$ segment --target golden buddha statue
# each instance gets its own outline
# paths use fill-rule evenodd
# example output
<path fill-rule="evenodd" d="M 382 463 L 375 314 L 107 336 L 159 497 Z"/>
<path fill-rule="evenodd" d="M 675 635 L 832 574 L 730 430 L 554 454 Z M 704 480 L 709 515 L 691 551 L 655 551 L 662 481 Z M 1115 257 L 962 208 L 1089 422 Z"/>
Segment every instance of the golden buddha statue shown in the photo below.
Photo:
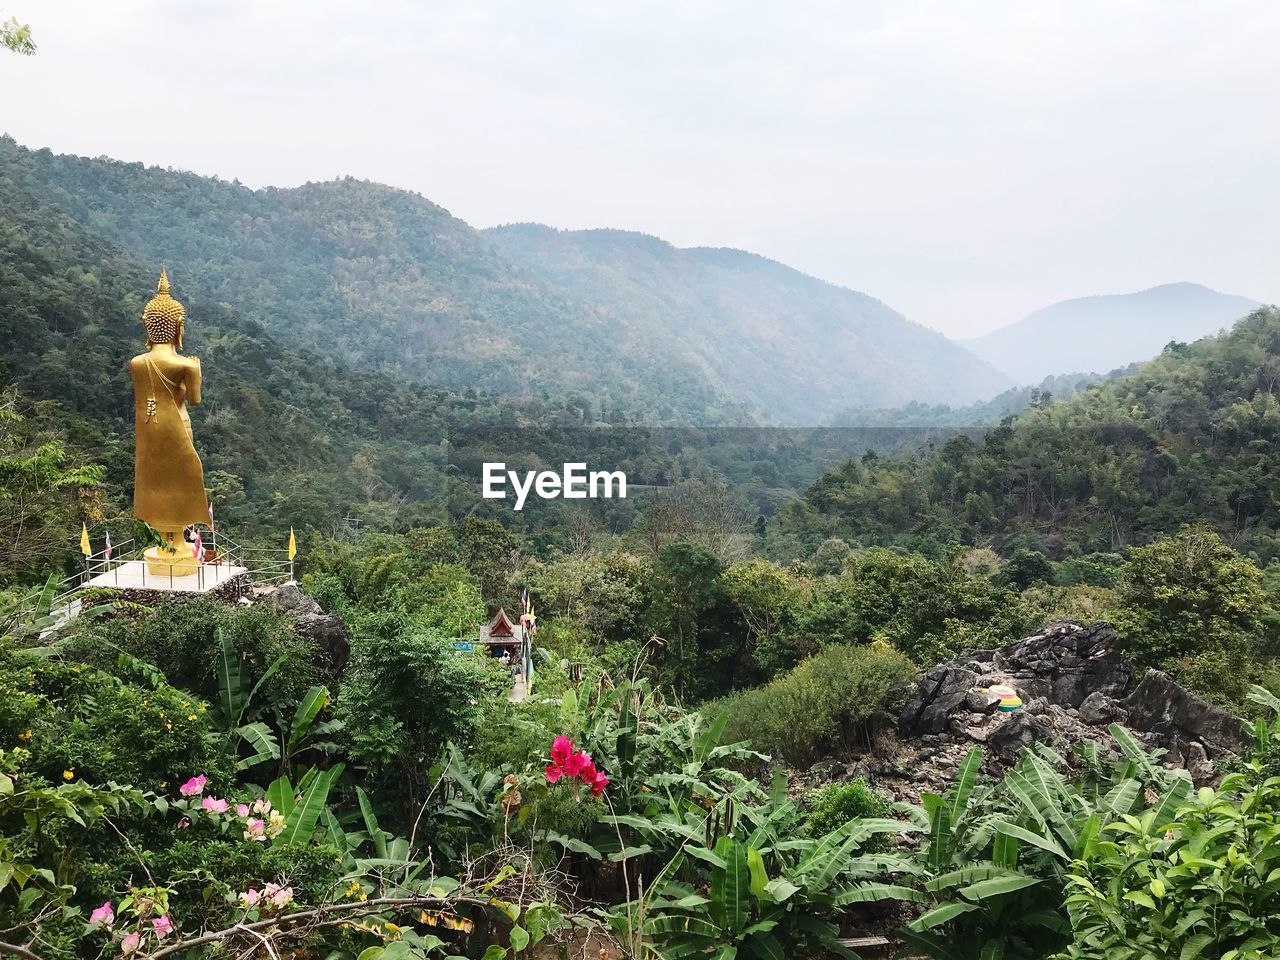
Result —
<path fill-rule="evenodd" d="M 195 572 L 199 564 L 183 537 L 185 528 L 208 520 L 208 508 L 201 461 L 195 450 L 187 407 L 201 401 L 201 366 L 198 358 L 181 356 L 185 311 L 183 305 L 171 297 L 167 274 L 162 270 L 155 295 L 147 304 L 141 317 L 147 332 L 147 352 L 131 359 L 130 370 L 135 396 L 136 445 L 134 515 L 160 533 L 163 545 L 145 550 L 149 573 L 162 576 L 186 576 Z"/>

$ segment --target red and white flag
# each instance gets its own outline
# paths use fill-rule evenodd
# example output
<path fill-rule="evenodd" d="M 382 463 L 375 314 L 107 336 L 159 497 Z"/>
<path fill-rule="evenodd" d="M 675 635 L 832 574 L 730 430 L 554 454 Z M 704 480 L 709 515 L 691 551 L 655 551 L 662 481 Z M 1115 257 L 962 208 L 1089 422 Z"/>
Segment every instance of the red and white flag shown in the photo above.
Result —
<path fill-rule="evenodd" d="M 199 562 L 203 562 L 204 558 L 204 550 L 199 530 L 196 530 L 194 539 L 192 545 L 193 557 Z"/>
<path fill-rule="evenodd" d="M 104 557 L 107 561 L 111 558 L 112 552 L 112 544 L 108 530 L 105 535 L 105 544 Z"/>
<path fill-rule="evenodd" d="M 214 521 L 214 511 L 212 503 L 208 504 L 209 525 L 211 532 L 216 532 L 216 527 Z"/>

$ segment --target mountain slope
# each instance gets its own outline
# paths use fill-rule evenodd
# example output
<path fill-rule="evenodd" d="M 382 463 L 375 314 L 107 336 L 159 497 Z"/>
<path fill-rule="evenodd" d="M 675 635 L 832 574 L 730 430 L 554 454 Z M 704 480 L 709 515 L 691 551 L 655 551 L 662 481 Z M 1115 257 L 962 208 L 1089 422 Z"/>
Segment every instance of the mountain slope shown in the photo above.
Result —
<path fill-rule="evenodd" d="M 590 405 L 613 423 L 821 422 L 822 414 L 853 405 L 891 406 L 917 398 L 961 404 L 997 393 L 1009 383 L 939 336 L 909 323 L 874 300 L 822 283 L 760 258 L 729 251 L 673 251 L 642 265 L 629 260 L 590 284 L 519 249 L 511 233 L 482 234 L 416 193 L 350 179 L 286 189 L 249 189 L 237 183 L 154 167 L 29 150 L 0 137 L 0 178 L 92 229 L 138 263 L 168 266 L 175 282 L 260 323 L 281 340 L 310 345 L 341 365 L 379 369 L 432 385 L 493 393 L 550 395 Z"/>
<path fill-rule="evenodd" d="M 963 345 L 1022 384 L 1038 383 L 1044 377 L 1071 371 L 1100 373 L 1154 357 L 1169 341 L 1191 341 L 1230 326 L 1259 305 L 1255 300 L 1217 292 L 1199 284 L 1182 282 L 1163 285 L 1130 294 L 1092 296 L 1068 300 L 1041 309 L 1015 323 L 978 338 L 960 341 Z"/>
<path fill-rule="evenodd" d="M 520 224 L 485 231 L 500 251 L 545 280 L 599 306 L 604 316 L 623 329 L 643 329 L 651 336 L 677 341 L 717 388 L 732 397 L 748 398 L 786 423 L 813 423 L 848 407 L 899 405 L 912 401 L 965 403 L 988 398 L 1008 386 L 1010 382 L 937 333 L 909 321 L 874 298 L 818 280 L 766 258 L 733 249 L 677 248 L 652 236 L 615 230 L 560 231 L 540 225 Z"/>
<path fill-rule="evenodd" d="M 960 542 L 995 546 L 1009 552 L 1031 547 L 1058 556 L 1117 549 L 1163 535 L 1185 523 L 1210 522 L 1238 549 L 1254 552 L 1264 561 L 1280 555 L 1280 318 L 1280 310 L 1270 307 L 1256 310 L 1223 335 L 1171 346 L 1130 376 L 1094 384 L 1069 400 L 1032 410 L 976 439 L 963 434 L 914 458 L 849 460 L 814 484 L 799 502 L 782 510 L 769 535 L 776 555 L 804 555 L 830 536 L 862 543 Z"/>
<path fill-rule="evenodd" d="M 505 261 L 477 231 L 417 194 L 349 178 L 288 189 L 251 190 L 237 183 L 142 165 L 32 151 L 0 137 L 0 177 L 91 228 L 141 263 L 167 264 L 176 284 L 228 305 L 288 341 L 306 344 L 344 365 L 381 369 L 438 386 L 509 394 L 546 393 L 568 398 L 576 393 L 655 422 L 742 419 L 748 415 L 715 394 L 698 371 L 666 343 L 645 343 L 609 327 L 591 305 L 573 300 Z"/>

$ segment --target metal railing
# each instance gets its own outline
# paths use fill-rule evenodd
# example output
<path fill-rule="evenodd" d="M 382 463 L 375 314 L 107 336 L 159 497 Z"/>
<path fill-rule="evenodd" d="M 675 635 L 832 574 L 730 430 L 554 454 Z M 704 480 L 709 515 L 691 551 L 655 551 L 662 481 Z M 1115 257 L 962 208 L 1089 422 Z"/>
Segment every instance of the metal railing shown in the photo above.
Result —
<path fill-rule="evenodd" d="M 47 597 L 48 613 L 63 623 L 79 615 L 81 603 L 78 595 L 87 588 L 159 590 L 181 592 L 185 588 L 201 593 L 234 579 L 241 568 L 250 586 L 261 586 L 285 582 L 294 579 L 294 566 L 287 549 L 247 547 L 219 533 L 211 542 L 216 545 L 213 557 L 200 563 L 191 575 L 175 575 L 171 566 L 167 574 L 151 573 L 145 561 L 126 568 L 131 562 L 144 561 L 146 545 L 131 538 L 113 546 L 109 556 L 105 549 L 86 557 L 83 569 L 55 583 L 50 599 L 47 585 L 31 592 L 19 602 L 17 612 L 20 618 L 35 613 Z M 121 569 L 141 575 L 121 583 Z"/>
<path fill-rule="evenodd" d="M 270 548 L 246 547 L 227 537 L 219 534 L 218 551 L 218 558 L 228 557 L 231 565 L 242 567 L 247 571 L 249 582 L 256 586 L 285 582 L 294 579 L 294 564 L 286 548 Z"/>

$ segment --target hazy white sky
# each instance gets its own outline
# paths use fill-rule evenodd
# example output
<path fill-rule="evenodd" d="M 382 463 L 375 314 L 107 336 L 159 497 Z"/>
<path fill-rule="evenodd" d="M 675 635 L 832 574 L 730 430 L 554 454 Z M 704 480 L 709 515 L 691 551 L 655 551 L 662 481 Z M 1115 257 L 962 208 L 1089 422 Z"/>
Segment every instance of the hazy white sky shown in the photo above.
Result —
<path fill-rule="evenodd" d="M 287 185 L 348 174 L 417 190 L 477 227 L 528 219 L 568 228 L 608 226 L 652 232 L 679 245 L 740 246 L 878 297 L 914 319 L 957 337 L 984 332 L 1058 299 L 1187 280 L 1271 302 L 1280 298 L 1280 3 L 1275 0 L 1062 0 L 748 3 L 744 0 L 584 2 L 377 0 L 0 0 L 0 17 L 30 22 L 40 50 L 34 59 L 0 54 L 1 128 L 23 144 L 183 168 L 258 185 Z"/>

